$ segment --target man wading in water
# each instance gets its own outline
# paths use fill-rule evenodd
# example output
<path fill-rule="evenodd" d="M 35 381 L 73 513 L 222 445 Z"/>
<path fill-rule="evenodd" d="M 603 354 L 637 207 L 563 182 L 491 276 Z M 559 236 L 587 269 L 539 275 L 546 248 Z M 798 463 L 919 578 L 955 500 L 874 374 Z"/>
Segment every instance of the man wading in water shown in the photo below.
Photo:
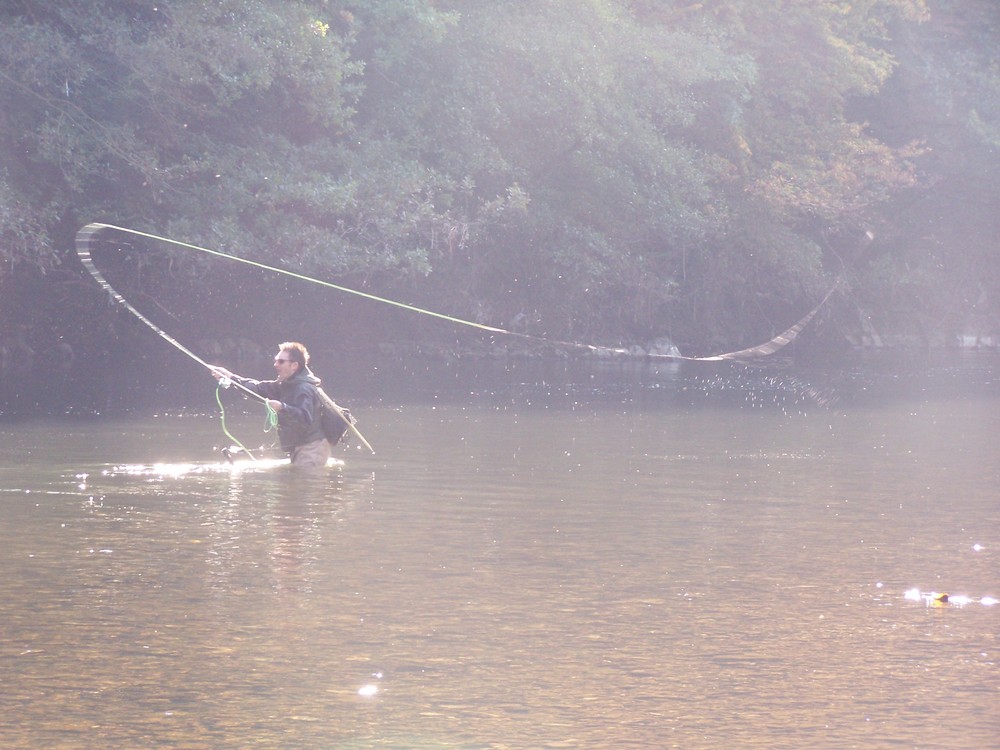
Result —
<path fill-rule="evenodd" d="M 297 342 L 286 342 L 279 345 L 279 351 L 273 362 L 277 375 L 275 380 L 262 381 L 241 377 L 221 367 L 212 366 L 212 374 L 218 380 L 229 379 L 267 399 L 267 404 L 277 413 L 279 441 L 282 449 L 290 454 L 292 466 L 301 467 L 323 467 L 331 455 L 331 444 L 324 435 L 321 425 L 324 403 L 319 390 L 320 380 L 308 369 L 309 355 L 305 346 Z"/>

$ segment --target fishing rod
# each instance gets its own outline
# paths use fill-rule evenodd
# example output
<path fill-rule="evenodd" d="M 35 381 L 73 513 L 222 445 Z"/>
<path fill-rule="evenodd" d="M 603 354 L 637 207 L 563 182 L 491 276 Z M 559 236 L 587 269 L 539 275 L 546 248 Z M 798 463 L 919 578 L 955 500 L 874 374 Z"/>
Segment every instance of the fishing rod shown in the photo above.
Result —
<path fill-rule="evenodd" d="M 116 303 L 123 307 L 167 342 L 214 374 L 218 373 L 217 367 L 210 364 L 154 323 L 136 308 L 108 282 L 94 263 L 90 250 L 90 244 L 97 233 L 105 229 L 113 229 L 184 245 L 182 243 L 110 225 L 98 223 L 91 223 L 82 228 L 77 234 L 75 240 L 77 255 L 83 266 Z M 374 454 L 374 449 L 340 407 L 331 399 L 326 399 L 325 404 L 333 409 L 360 441 Z M 261 395 L 234 379 L 224 378 L 231 384 L 250 396 L 262 402 L 268 411 L 269 422 L 276 420 L 276 416 L 266 397 Z M 227 435 L 232 439 L 253 459 L 251 452 L 231 436 L 223 426 Z"/>
<path fill-rule="evenodd" d="M 93 276 L 123 305 L 170 342 L 201 363 L 208 365 L 160 331 L 117 293 L 100 275 L 89 260 L 88 244 L 93 235 L 104 230 L 112 230 L 208 254 L 339 291 L 490 333 L 499 334 L 551 345 L 619 355 L 634 356 L 628 349 L 623 348 L 552 339 L 475 322 L 379 296 L 285 269 L 205 247 L 134 229 L 103 223 L 90 223 L 77 233 L 77 252 Z M 830 299 L 841 282 L 839 277 L 820 302 L 794 325 L 761 344 L 741 350 L 706 356 L 686 356 L 679 353 L 645 353 L 647 358 L 697 362 L 710 362 L 749 359 L 771 355 L 791 342 Z M 352 426 L 354 433 L 367 445 L 360 433 Z"/>

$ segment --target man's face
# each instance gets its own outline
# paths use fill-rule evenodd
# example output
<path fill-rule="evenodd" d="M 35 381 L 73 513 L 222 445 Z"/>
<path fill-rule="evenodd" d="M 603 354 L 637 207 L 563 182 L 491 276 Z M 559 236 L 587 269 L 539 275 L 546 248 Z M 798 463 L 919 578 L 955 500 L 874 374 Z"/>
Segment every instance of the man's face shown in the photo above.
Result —
<path fill-rule="evenodd" d="M 289 352 L 282 350 L 277 355 L 274 360 L 274 365 L 277 375 L 277 381 L 282 382 L 294 375 L 297 370 L 297 363 L 289 357 Z"/>

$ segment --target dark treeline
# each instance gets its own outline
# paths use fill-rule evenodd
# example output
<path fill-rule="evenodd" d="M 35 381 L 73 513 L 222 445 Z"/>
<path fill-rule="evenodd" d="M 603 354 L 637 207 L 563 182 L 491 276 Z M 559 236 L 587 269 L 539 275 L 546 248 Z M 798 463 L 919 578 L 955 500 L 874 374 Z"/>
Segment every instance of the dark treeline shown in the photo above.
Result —
<path fill-rule="evenodd" d="M 758 343 L 798 320 L 842 274 L 845 280 L 812 333 L 823 344 L 886 340 L 933 346 L 997 332 L 1000 297 L 1000 5 L 993 0 L 705 0 L 489 0 L 7 0 L 0 8 L 0 269 L 4 370 L 14 370 L 26 347 L 101 351 L 110 345 L 156 346 L 121 342 L 121 326 L 73 257 L 73 235 L 89 221 L 119 224 L 239 255 L 481 322 L 565 339 L 624 344 L 667 335 L 693 354 Z M 271 341 L 283 331 L 331 330 L 344 340 L 371 342 L 453 333 L 390 308 L 297 289 L 294 283 L 235 270 L 235 264 L 131 241 L 100 260 L 136 305 L 156 315 L 182 340 Z M 70 355 L 49 354 L 55 367 Z"/>

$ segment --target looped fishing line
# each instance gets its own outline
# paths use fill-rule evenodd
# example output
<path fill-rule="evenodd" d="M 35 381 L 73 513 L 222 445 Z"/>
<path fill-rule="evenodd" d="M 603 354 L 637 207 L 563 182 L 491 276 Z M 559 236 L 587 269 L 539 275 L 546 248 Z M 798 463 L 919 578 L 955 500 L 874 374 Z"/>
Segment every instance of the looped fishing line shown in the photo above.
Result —
<path fill-rule="evenodd" d="M 233 382 L 229 379 L 225 379 L 226 382 L 220 380 L 217 384 L 215 395 L 220 414 L 220 423 L 224 434 L 252 460 L 256 461 L 256 458 L 248 448 L 234 436 L 231 434 L 226 425 L 225 418 L 225 409 L 221 397 L 221 390 Z M 265 412 L 264 434 L 268 433 L 276 429 L 278 424 L 277 413 L 270 405 L 267 401 L 264 402 Z"/>
<path fill-rule="evenodd" d="M 217 385 L 215 394 L 216 400 L 220 413 L 220 423 L 224 434 L 246 454 L 252 460 L 256 460 L 252 453 L 236 438 L 231 434 L 226 425 L 225 416 L 225 409 L 221 397 L 221 391 L 223 387 L 221 380 Z M 267 409 L 273 412 L 268 404 Z"/>
<path fill-rule="evenodd" d="M 95 278 L 123 305 L 158 333 L 197 361 L 205 363 L 153 325 L 111 288 L 92 264 L 88 248 L 91 237 L 99 231 L 109 229 L 209 254 L 368 299 L 491 333 L 500 334 L 557 346 L 632 356 L 628 349 L 551 339 L 474 322 L 382 297 L 234 255 L 157 235 L 128 228 L 100 223 L 90 223 L 77 233 L 77 251 L 81 260 Z M 771 355 L 791 342 L 828 301 L 840 283 L 839 278 L 818 304 L 793 326 L 762 344 L 737 351 L 707 356 L 686 356 L 678 354 L 651 353 L 644 355 L 649 358 L 704 362 L 747 359 Z"/>
<path fill-rule="evenodd" d="M 265 402 L 265 419 L 263 432 L 268 433 L 274 430 L 278 427 L 278 417 L 277 412 L 273 409 L 269 403 Z"/>

